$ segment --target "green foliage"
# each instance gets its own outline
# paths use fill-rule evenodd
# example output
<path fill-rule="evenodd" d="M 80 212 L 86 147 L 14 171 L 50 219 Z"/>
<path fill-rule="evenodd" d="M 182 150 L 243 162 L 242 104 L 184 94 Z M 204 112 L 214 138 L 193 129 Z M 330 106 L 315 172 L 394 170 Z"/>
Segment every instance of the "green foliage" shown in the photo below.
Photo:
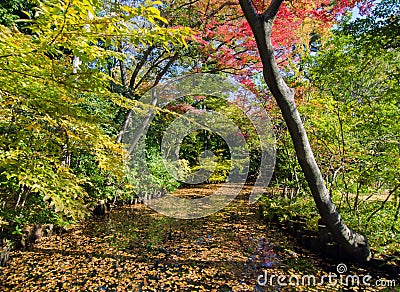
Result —
<path fill-rule="evenodd" d="M 119 4 L 119 13 L 107 14 L 99 1 L 81 0 L 63 1 L 52 0 L 37 2 L 33 19 L 29 20 L 24 28 L 30 34 L 19 32 L 15 26 L 11 29 L 0 25 L 0 179 L 1 204 L 0 216 L 10 223 L 11 229 L 29 222 L 49 221 L 59 225 L 68 224 L 68 220 L 77 220 L 88 214 L 88 205 L 100 198 L 110 198 L 121 194 L 125 187 L 122 145 L 115 143 L 116 126 L 113 122 L 114 116 L 120 107 L 127 107 L 128 103 L 124 98 L 110 91 L 110 78 L 104 71 L 110 58 L 119 59 L 126 58 L 123 54 L 115 52 L 112 47 L 122 39 L 132 42 L 132 45 L 159 43 L 163 45 L 184 44 L 188 32 L 185 28 L 173 29 L 158 26 L 157 21 L 165 21 L 154 6 L 159 2 L 151 2 L 132 8 Z M 148 21 L 148 26 L 137 25 Z"/>
<path fill-rule="evenodd" d="M 397 206 L 396 202 L 392 201 L 386 204 L 384 209 L 377 215 L 370 218 L 371 213 L 375 211 L 381 205 L 381 201 L 377 200 L 369 201 L 364 201 L 356 211 L 352 207 L 356 198 L 350 198 L 347 204 L 341 203 L 342 198 L 339 193 L 333 196 L 334 202 L 338 205 L 339 211 L 344 220 L 355 230 L 362 233 L 369 239 L 369 243 L 372 249 L 377 255 L 382 254 L 392 254 L 397 252 L 400 247 L 400 235 L 398 231 L 400 228 L 400 219 L 393 223 L 393 218 L 396 212 Z M 266 220 L 273 221 L 286 222 L 291 219 L 301 218 L 305 220 L 307 227 L 313 230 L 317 230 L 319 216 L 314 202 L 308 197 L 303 195 L 295 197 L 291 199 L 280 194 L 267 197 L 263 196 L 260 200 L 263 216 Z"/>
<path fill-rule="evenodd" d="M 21 18 L 27 18 L 27 15 L 22 11 L 28 11 L 34 5 L 35 1 L 17 0 L 7 0 L 9 1 L 4 1 L 0 2 L 0 25 L 9 26 L 14 25 L 16 20 L 20 19 Z"/>
<path fill-rule="evenodd" d="M 317 161 L 325 177 L 329 191 L 341 215 L 351 228 L 366 235 L 373 251 L 379 254 L 390 254 L 396 252 L 400 247 L 399 227 L 400 194 L 399 190 L 400 164 L 399 119 L 400 109 L 399 72 L 400 56 L 398 48 L 398 6 L 392 7 L 399 1 L 382 1 L 375 6 L 369 16 L 340 26 L 333 34 L 330 40 L 322 45 L 318 53 L 303 59 L 300 64 L 303 75 L 300 86 L 309 81 L 304 97 L 304 102 L 299 101 L 299 108 L 304 116 L 304 120 Z M 307 219 L 310 226 L 316 228 L 314 203 L 307 197 L 300 195 L 289 196 L 283 189 L 284 195 L 261 199 L 266 218 L 284 221 L 297 216 Z M 283 129 L 278 135 L 276 177 L 280 184 L 286 186 L 290 189 L 304 188 L 302 175 L 295 177 L 300 171 L 294 159 L 294 150 L 289 146 L 287 133 Z"/>
<path fill-rule="evenodd" d="M 296 157 L 296 153 L 291 140 L 290 135 L 285 127 L 278 128 L 277 133 L 276 156 L 276 165 L 274 173 L 275 180 L 271 183 L 274 183 L 274 187 L 282 188 L 284 193 L 283 195 L 292 197 L 300 193 L 304 194 L 304 191 L 307 190 L 308 186 L 303 173 Z"/>
<path fill-rule="evenodd" d="M 260 203 L 262 207 L 263 213 L 263 217 L 271 221 L 276 221 L 284 222 L 299 216 L 307 220 L 308 226 L 314 228 L 317 226 L 318 212 L 313 201 L 306 196 L 298 196 L 291 199 L 285 196 L 280 195 L 274 195 L 271 197 L 264 196 L 260 199 Z"/>
<path fill-rule="evenodd" d="M 174 176 L 173 178 L 172 174 L 167 170 L 172 168 L 172 165 L 169 165 L 168 162 L 164 161 L 160 153 L 154 148 L 147 149 L 147 161 L 151 175 L 149 179 L 148 187 L 153 185 L 158 187 L 156 188 L 160 188 L 160 187 L 169 192 L 176 190 L 180 184 L 178 180 Z M 180 173 L 182 174 L 177 174 L 180 176 L 184 175 L 184 173 Z M 184 165 L 185 163 L 184 161 L 180 162 Z M 141 185 L 145 188 L 146 186 Z"/>
<path fill-rule="evenodd" d="M 381 1 L 374 1 L 373 8 L 367 17 L 358 18 L 354 22 L 346 23 L 342 29 L 345 33 L 353 36 L 358 43 L 366 47 L 377 49 L 390 49 L 399 48 L 400 42 L 399 34 L 398 33 L 400 29 L 400 0 L 383 0 Z"/>
<path fill-rule="evenodd" d="M 365 48 L 353 46 L 354 42 L 351 36 L 336 36 L 328 49 L 316 58 L 316 64 L 310 71 L 310 77 L 316 88 L 310 97 L 310 101 L 305 109 L 309 117 L 307 125 L 313 134 L 311 138 L 318 157 L 330 184 L 346 194 L 367 194 L 382 193 L 386 190 L 391 190 L 398 185 L 400 159 L 399 152 L 399 138 L 400 126 L 398 118 L 400 112 L 399 101 L 400 91 L 396 80 L 400 72 L 399 62 L 400 54 L 395 50 L 380 51 L 373 54 Z"/>
<path fill-rule="evenodd" d="M 400 125 L 398 117 L 400 113 L 400 94 L 398 82 L 400 70 L 400 55 L 396 46 L 383 46 L 388 40 L 387 29 L 392 26 L 391 21 L 385 23 L 382 9 L 378 7 L 371 16 L 339 28 L 316 56 L 311 56 L 301 64 L 306 77 L 311 83 L 306 94 L 307 102 L 301 105 L 301 110 L 307 118 L 305 122 L 315 155 L 325 177 L 328 188 L 341 214 L 351 227 L 367 235 L 373 249 L 382 252 L 385 245 L 392 252 L 400 245 L 397 231 L 399 227 L 398 212 L 400 208 L 399 193 L 400 162 L 399 141 Z M 387 11 L 384 14 L 391 18 L 391 12 Z M 381 5 L 387 5 L 388 1 L 382 1 Z M 374 19 L 378 15 L 383 18 Z"/>
<path fill-rule="evenodd" d="M 222 98 L 211 96 L 186 96 L 176 101 L 169 104 L 167 108 L 158 112 L 151 124 L 146 139 L 147 146 L 156 145 L 160 148 L 161 142 L 167 129 L 178 115 L 185 113 L 200 111 L 207 114 L 218 113 L 222 113 L 239 127 L 249 147 L 250 157 L 250 174 L 254 176 L 258 173 L 260 161 L 260 142 L 253 126 L 248 117 L 243 114 L 239 107 L 229 102 Z M 239 172 L 243 171 L 242 166 L 249 161 L 248 156 L 242 160 L 231 160 L 231 151 L 228 146 L 223 137 L 217 133 L 207 129 L 197 129 L 184 136 L 180 144 L 179 156 L 182 160 L 187 162 L 189 168 L 186 172 L 190 178 L 190 173 L 194 173 L 202 169 L 206 171 L 209 175 L 208 179 L 204 180 L 205 183 L 214 183 L 225 182 L 231 172 Z M 184 127 L 178 127 L 176 135 L 180 137 L 179 131 L 185 131 Z M 208 153 L 214 154 L 207 157 Z M 187 120 L 188 124 L 192 121 Z"/>
<path fill-rule="evenodd" d="M 382 210 L 377 215 L 370 218 L 371 213 L 381 206 L 381 200 L 375 200 L 371 201 L 363 202 L 355 212 L 349 205 L 345 204 L 340 208 L 340 212 L 344 219 L 345 220 L 358 231 L 361 232 L 367 236 L 370 244 L 374 251 L 379 254 L 392 254 L 398 251 L 400 247 L 400 219 L 394 222 L 393 219 L 395 215 L 397 207 L 397 203 L 393 201 L 388 202 Z M 334 199 L 336 202 L 340 202 L 341 198 L 335 195 Z M 354 199 L 349 202 L 354 203 Z"/>
<path fill-rule="evenodd" d="M 231 171 L 231 160 L 224 159 L 220 155 L 216 155 L 216 159 L 209 157 L 211 158 L 200 158 L 199 165 L 196 165 L 192 166 L 191 171 L 194 172 L 198 171 L 201 169 L 203 169 L 207 171 L 211 174 L 207 180 L 208 183 L 215 183 L 224 182 L 228 179 L 227 178 Z"/>

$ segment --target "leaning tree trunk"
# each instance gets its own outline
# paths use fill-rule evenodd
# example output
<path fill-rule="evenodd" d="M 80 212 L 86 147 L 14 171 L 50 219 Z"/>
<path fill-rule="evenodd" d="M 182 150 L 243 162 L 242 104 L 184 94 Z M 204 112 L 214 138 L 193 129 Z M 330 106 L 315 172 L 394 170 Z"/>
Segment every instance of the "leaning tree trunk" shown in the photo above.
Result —
<path fill-rule="evenodd" d="M 336 241 L 341 244 L 345 251 L 356 260 L 363 261 L 370 259 L 370 252 L 366 238 L 348 228 L 338 213 L 326 187 L 322 174 L 316 162 L 302 121 L 296 106 L 294 97 L 295 93 L 293 89 L 288 86 L 281 75 L 275 58 L 274 51 L 270 38 L 275 17 L 283 0 L 272 0 L 267 10 L 261 14 L 257 13 L 252 4 L 252 0 L 239 0 L 240 5 L 245 16 L 254 34 L 260 56 L 263 66 L 263 76 L 279 106 L 293 141 L 297 157 L 308 184 L 321 217 L 324 222 Z"/>

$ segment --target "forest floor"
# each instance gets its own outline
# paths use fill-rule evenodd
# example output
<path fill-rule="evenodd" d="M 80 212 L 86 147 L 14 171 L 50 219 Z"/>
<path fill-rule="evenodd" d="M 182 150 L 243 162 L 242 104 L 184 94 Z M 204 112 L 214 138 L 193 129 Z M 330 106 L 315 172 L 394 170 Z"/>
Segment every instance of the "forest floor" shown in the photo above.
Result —
<path fill-rule="evenodd" d="M 228 206 L 219 212 L 208 217 L 190 220 L 166 218 L 143 205 L 124 206 L 113 210 L 108 217 L 101 220 L 89 220 L 64 233 L 41 239 L 30 251 L 12 251 L 9 267 L 0 267 L 0 291 L 367 291 L 375 291 L 381 288 L 376 285 L 393 285 L 389 276 L 348 263 L 346 272 L 338 274 L 337 267 L 342 262 L 336 260 L 324 259 L 297 246 L 294 239 L 281 231 L 277 225 L 269 225 L 258 218 L 258 204 L 248 204 L 249 187 L 245 187 L 240 195 Z M 190 190 L 199 194 L 211 191 L 216 185 Z M 363 285 L 362 280 L 365 275 L 371 275 L 366 280 L 371 286 Z M 307 281 L 315 276 L 316 285 Z M 400 291 L 399 286 L 385 291 Z M 356 276 L 360 279 L 360 283 L 352 282 Z M 397 285 L 400 285 L 400 279 L 395 279 Z"/>

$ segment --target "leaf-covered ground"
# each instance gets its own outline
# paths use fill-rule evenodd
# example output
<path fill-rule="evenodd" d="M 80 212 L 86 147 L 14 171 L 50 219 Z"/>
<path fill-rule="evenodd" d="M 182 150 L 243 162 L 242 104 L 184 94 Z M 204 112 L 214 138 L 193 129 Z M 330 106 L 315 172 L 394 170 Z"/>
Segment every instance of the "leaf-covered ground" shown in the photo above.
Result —
<path fill-rule="evenodd" d="M 63 234 L 41 239 L 31 251 L 16 251 L 12 253 L 9 267 L 0 268 L 0 291 L 352 291 L 379 290 L 375 284 L 377 279 L 382 279 L 381 283 L 385 283 L 385 274 L 366 270 L 348 263 L 348 272 L 341 275 L 358 275 L 361 280 L 363 275 L 368 274 L 373 278 L 369 281 L 373 286 L 357 285 L 342 285 L 339 278 L 332 278 L 331 283 L 326 277 L 324 284 L 308 285 L 307 278 L 302 286 L 302 276 L 313 275 L 318 283 L 323 275 L 339 275 L 335 268 L 340 261 L 323 259 L 308 253 L 295 246 L 293 238 L 281 232 L 278 227 L 266 226 L 257 216 L 257 204 L 249 205 L 246 196 L 250 189 L 246 187 L 243 193 L 225 209 L 209 217 L 192 220 L 180 220 L 164 217 L 142 205 L 126 206 L 113 211 L 107 219 L 88 221 Z M 215 186 L 189 190 L 199 196 L 209 193 Z M 291 275 L 293 284 L 299 279 L 299 285 L 278 285 L 278 275 L 287 275 L 281 282 L 287 283 Z M 257 280 L 264 282 L 266 272 L 268 276 L 267 285 L 260 285 Z"/>

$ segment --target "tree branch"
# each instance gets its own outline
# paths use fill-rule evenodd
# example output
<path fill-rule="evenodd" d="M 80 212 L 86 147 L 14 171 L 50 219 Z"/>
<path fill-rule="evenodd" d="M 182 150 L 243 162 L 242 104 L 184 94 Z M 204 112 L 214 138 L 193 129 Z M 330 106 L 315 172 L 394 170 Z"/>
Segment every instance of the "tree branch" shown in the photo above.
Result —
<path fill-rule="evenodd" d="M 268 8 L 263 14 L 264 17 L 266 21 L 272 20 L 275 18 L 278 12 L 280 7 L 284 0 L 272 0 L 272 1 Z"/>
<path fill-rule="evenodd" d="M 169 69 L 177 59 L 180 53 L 176 52 L 175 53 L 170 59 L 166 65 L 164 67 L 157 75 L 154 83 L 153 86 L 154 87 L 158 84 L 162 77 L 166 74 Z"/>
<path fill-rule="evenodd" d="M 255 26 L 259 23 L 257 23 L 260 16 L 256 11 L 254 6 L 253 5 L 251 0 L 239 0 L 239 3 L 244 14 L 251 27 Z"/>
<path fill-rule="evenodd" d="M 135 86 L 135 84 L 136 78 L 140 70 L 144 65 L 147 60 L 147 59 L 151 52 L 155 47 L 153 46 L 149 46 L 146 50 L 143 55 L 143 57 L 140 61 L 136 66 L 134 70 L 130 79 L 129 86 L 132 90 Z"/>
<path fill-rule="evenodd" d="M 170 58 L 170 56 L 168 56 L 164 58 L 161 58 L 165 55 L 166 51 L 164 50 L 162 53 L 157 56 L 157 57 L 146 71 L 141 77 L 141 78 L 135 85 L 132 89 L 132 90 L 136 91 L 139 87 L 150 75 L 150 74 L 152 71 L 157 69 L 160 64 Z"/>

